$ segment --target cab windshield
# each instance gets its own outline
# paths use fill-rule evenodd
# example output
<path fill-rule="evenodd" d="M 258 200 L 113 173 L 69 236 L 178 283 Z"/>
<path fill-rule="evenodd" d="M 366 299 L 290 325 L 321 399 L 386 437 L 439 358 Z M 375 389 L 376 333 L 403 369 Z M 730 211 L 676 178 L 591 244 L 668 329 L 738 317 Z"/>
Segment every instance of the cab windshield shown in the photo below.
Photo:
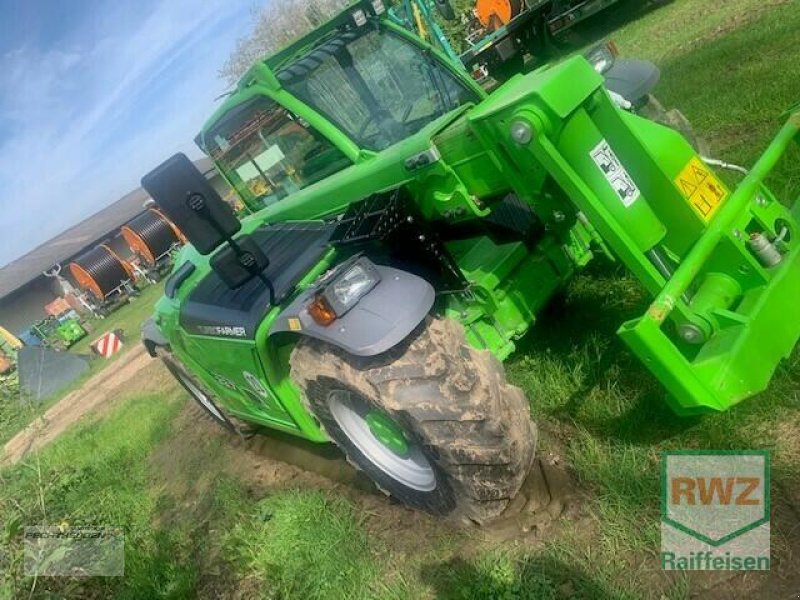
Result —
<path fill-rule="evenodd" d="M 256 210 L 273 203 L 350 165 L 349 159 L 338 149 L 312 129 L 305 122 L 267 98 L 259 97 L 237 107 L 204 136 L 207 151 L 234 186 L 250 209 Z"/>
<path fill-rule="evenodd" d="M 365 28 L 359 30 L 340 33 L 279 72 L 277 76 L 287 90 L 333 122 L 360 147 L 371 150 L 381 150 L 417 132 L 430 122 L 463 104 L 480 100 L 477 93 L 460 80 L 431 54 L 390 30 Z"/>

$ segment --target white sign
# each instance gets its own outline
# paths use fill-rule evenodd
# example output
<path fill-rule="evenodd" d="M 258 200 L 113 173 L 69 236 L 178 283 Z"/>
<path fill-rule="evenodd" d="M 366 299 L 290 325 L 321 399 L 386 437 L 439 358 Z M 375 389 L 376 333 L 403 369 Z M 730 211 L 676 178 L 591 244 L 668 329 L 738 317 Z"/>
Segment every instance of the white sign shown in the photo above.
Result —
<path fill-rule="evenodd" d="M 278 145 L 274 145 L 254 158 L 255 162 L 262 171 L 266 172 L 285 158 L 285 156 Z"/>
<path fill-rule="evenodd" d="M 640 196 L 640 190 L 631 177 L 605 139 L 603 139 L 589 154 L 606 179 L 619 197 L 621 201 L 626 208 L 630 207 Z"/>

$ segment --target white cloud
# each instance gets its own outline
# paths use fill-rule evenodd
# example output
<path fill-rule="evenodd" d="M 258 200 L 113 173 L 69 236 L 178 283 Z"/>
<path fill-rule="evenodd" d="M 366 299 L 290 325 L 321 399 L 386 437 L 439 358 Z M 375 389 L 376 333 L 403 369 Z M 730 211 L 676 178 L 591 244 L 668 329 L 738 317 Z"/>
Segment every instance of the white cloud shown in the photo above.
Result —
<path fill-rule="evenodd" d="M 107 10 L 86 18 L 77 31 L 71 33 L 72 46 L 42 49 L 30 43 L 0 55 L 0 182 L 0 266 L 121 197 L 137 185 L 140 176 L 176 150 L 191 151 L 191 141 L 225 84 L 215 75 L 239 37 L 249 29 L 249 3 L 241 2 L 234 6 L 224 1 L 160 0 L 146 16 L 130 14 L 137 6 L 112 3 Z"/>

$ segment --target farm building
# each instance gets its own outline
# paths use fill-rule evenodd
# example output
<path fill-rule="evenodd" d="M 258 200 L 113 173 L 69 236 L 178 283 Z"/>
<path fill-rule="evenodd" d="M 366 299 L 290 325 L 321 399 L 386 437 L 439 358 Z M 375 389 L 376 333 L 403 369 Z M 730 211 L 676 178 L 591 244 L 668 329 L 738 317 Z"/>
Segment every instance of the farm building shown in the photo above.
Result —
<path fill-rule="evenodd" d="M 28 328 L 30 324 L 46 317 L 45 306 L 54 301 L 59 295 L 58 283 L 52 278 L 45 277 L 44 273 L 60 263 L 64 268 L 63 275 L 67 271 L 66 267 L 69 262 L 100 243 L 105 243 L 123 259 L 131 258 L 131 250 L 120 234 L 120 227 L 145 211 L 145 204 L 151 199 L 142 188 L 133 191 L 97 213 L 0 269 L 0 325 L 13 333 L 20 333 Z M 233 193 L 207 158 L 195 162 L 223 198 Z"/>

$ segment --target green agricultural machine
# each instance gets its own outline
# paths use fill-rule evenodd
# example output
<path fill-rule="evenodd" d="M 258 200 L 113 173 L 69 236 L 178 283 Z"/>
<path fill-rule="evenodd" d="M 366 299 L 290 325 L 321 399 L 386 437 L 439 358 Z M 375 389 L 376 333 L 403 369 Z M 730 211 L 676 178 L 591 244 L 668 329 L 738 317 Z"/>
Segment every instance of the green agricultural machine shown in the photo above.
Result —
<path fill-rule="evenodd" d="M 68 349 L 87 335 L 87 331 L 81 323 L 80 318 L 73 312 L 58 318 L 51 316 L 37 322 L 31 326 L 30 333 L 38 339 L 45 347 L 63 350 Z"/>
<path fill-rule="evenodd" d="M 176 155 L 142 179 L 144 187 L 191 242 L 178 255 L 153 319 L 144 325 L 143 340 L 152 357 L 159 357 L 202 408 L 225 428 L 242 433 L 244 423 L 281 430 L 318 443 L 333 442 L 384 491 L 405 504 L 454 519 L 483 523 L 502 514 L 522 485 L 534 455 L 536 432 L 523 391 L 507 383 L 502 365 L 560 287 L 598 255 L 623 263 L 653 298 L 642 316 L 620 325 L 619 336 L 665 387 L 665 399 L 679 415 L 724 411 L 767 387 L 777 364 L 791 353 L 800 335 L 796 304 L 800 293 L 800 232 L 797 209 L 790 210 L 763 182 L 799 132 L 800 112 L 796 112 L 735 190 L 727 187 L 678 132 L 621 109 L 607 94 L 602 76 L 581 56 L 514 77 L 488 95 L 459 66 L 387 18 L 380 0 L 358 4 L 277 54 L 255 64 L 204 127 L 196 141 L 255 214 L 239 221 L 184 155 Z"/>

